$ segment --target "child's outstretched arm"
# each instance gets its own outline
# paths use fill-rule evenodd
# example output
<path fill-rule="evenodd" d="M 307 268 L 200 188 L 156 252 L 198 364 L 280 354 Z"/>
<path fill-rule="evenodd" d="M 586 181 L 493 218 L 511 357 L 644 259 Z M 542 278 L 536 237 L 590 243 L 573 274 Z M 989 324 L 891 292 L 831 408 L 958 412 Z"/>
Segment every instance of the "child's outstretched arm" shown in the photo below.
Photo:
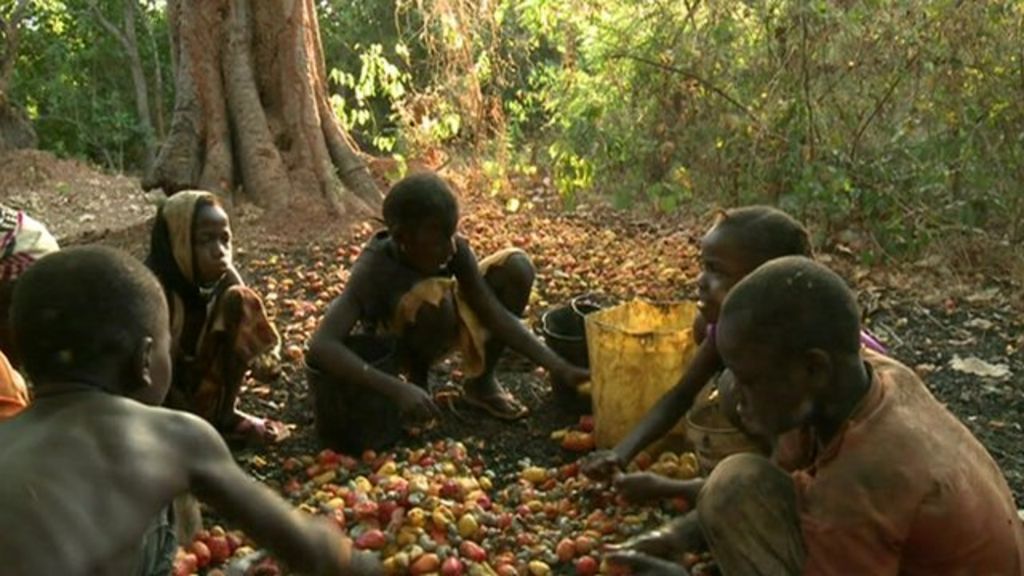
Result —
<path fill-rule="evenodd" d="M 476 257 L 465 238 L 459 237 L 457 241 L 457 248 L 452 264 L 460 287 L 469 305 L 478 315 L 483 324 L 508 346 L 525 356 L 535 363 L 547 369 L 561 381 L 573 386 L 583 383 L 589 379 L 589 372 L 566 361 L 546 346 L 503 306 L 486 282 L 479 269 Z"/>
<path fill-rule="evenodd" d="M 624 468 L 642 450 L 668 433 L 692 406 L 697 395 L 703 387 L 721 367 L 721 361 L 712 339 L 706 339 L 700 346 L 693 360 L 679 382 L 652 407 L 637 426 L 621 441 L 613 449 L 596 452 L 588 458 L 581 469 L 589 477 L 601 480 L 608 479 L 616 470 Z"/>
<path fill-rule="evenodd" d="M 306 516 L 289 506 L 281 497 L 246 475 L 237 465 L 224 441 L 212 426 L 197 417 L 183 414 L 170 439 L 178 449 L 178 467 L 187 471 L 190 490 L 226 517 L 236 523 L 259 543 L 266 546 L 292 567 L 302 572 L 319 575 L 382 574 L 381 566 L 374 556 L 353 551 L 350 541 L 325 521 Z"/>
<path fill-rule="evenodd" d="M 421 420 L 441 416 L 440 412 L 427 391 L 417 386 L 390 375 L 371 366 L 352 351 L 344 344 L 344 340 L 351 332 L 360 316 L 360 309 L 347 288 L 331 305 L 309 343 L 307 358 L 309 364 L 333 378 L 340 379 L 371 389 L 392 399 L 397 403 L 403 416 Z"/>
<path fill-rule="evenodd" d="M 628 573 L 634 576 L 689 576 L 690 572 L 682 565 L 636 551 L 620 551 L 607 555 L 606 560 L 610 566 L 625 568 Z"/>
<path fill-rule="evenodd" d="M 705 478 L 697 478 L 685 480 L 679 480 L 660 475 L 652 472 L 638 472 L 634 473 L 617 475 L 614 479 L 614 485 L 619 494 L 628 501 L 636 503 L 675 498 L 682 498 L 692 506 L 696 503 L 697 497 L 705 482 Z"/>

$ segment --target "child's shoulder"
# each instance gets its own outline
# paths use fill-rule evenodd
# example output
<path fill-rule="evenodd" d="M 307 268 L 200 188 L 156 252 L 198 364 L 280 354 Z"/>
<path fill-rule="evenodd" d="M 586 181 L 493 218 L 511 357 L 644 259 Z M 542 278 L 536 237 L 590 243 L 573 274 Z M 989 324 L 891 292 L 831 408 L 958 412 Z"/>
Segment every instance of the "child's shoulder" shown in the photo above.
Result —
<path fill-rule="evenodd" d="M 391 285 L 402 284 L 404 279 L 414 276 L 418 273 L 401 259 L 399 245 L 385 228 L 373 234 L 365 244 L 352 266 L 352 272 L 349 283 L 369 283 L 374 285 L 375 291 Z"/>
<path fill-rule="evenodd" d="M 209 441 L 220 437 L 213 425 L 199 416 L 189 412 L 131 402 L 135 418 L 159 433 L 166 439 L 172 442 L 192 443 Z"/>
<path fill-rule="evenodd" d="M 6 438 L 20 438 L 16 448 L 0 458 L 0 462 L 8 463 L 7 456 L 16 460 L 35 460 L 34 454 L 45 454 L 68 459 L 67 466 L 105 461 L 115 466 L 139 464 L 156 460 L 167 463 L 184 459 L 204 443 L 201 419 L 190 414 L 146 405 L 124 397 L 102 393 L 78 399 L 73 395 L 37 400 L 16 417 L 0 424 L 0 442 L 10 445 Z"/>
<path fill-rule="evenodd" d="M 195 439 L 195 432 L 204 432 L 206 428 L 215 432 L 212 426 L 200 417 L 188 412 L 148 405 L 123 396 L 109 393 L 96 393 L 85 398 L 76 398 L 70 395 L 66 398 L 55 398 L 31 404 L 25 414 L 32 416 L 29 425 L 64 430 L 67 426 L 53 426 L 53 422 L 73 422 L 76 429 L 104 436 L 116 436 L 125 432 L 136 438 L 141 434 L 151 434 L 156 437 L 173 440 L 187 437 Z"/>
<path fill-rule="evenodd" d="M 373 265 L 388 261 L 397 262 L 394 253 L 396 248 L 393 239 L 388 230 L 384 229 L 376 232 L 365 242 L 356 259 L 354 265 L 361 266 Z"/>

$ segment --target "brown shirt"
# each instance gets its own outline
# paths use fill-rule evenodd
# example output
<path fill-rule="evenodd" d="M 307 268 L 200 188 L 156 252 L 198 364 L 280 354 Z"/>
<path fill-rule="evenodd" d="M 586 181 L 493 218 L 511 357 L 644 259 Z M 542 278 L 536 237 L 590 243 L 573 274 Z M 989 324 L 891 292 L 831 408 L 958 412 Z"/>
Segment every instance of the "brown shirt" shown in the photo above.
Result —
<path fill-rule="evenodd" d="M 813 463 L 792 473 L 800 502 L 802 527 L 807 553 L 804 574 L 867 575 L 1024 575 L 1024 529 L 1006 481 L 996 463 L 969 430 L 935 399 L 915 373 L 896 361 L 868 351 L 864 355 L 873 375 L 869 392 L 836 439 L 806 460 Z"/>

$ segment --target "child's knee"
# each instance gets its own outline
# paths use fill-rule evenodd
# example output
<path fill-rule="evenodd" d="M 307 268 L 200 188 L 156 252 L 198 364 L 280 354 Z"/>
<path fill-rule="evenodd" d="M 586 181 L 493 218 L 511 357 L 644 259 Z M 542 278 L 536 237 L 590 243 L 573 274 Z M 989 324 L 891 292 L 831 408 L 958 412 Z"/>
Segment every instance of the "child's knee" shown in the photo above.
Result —
<path fill-rule="evenodd" d="M 697 508 L 702 524 L 724 517 L 730 517 L 730 511 L 743 504 L 744 499 L 755 497 L 770 497 L 792 491 L 791 480 L 784 472 L 763 456 L 751 453 L 740 453 L 728 457 L 721 461 L 710 474 L 699 496 Z"/>
<path fill-rule="evenodd" d="M 510 255 L 499 265 L 495 265 L 488 269 L 485 275 L 485 280 L 505 306 L 516 313 L 520 313 L 525 307 L 528 302 L 536 276 L 536 270 L 529 256 L 524 252 L 519 251 Z"/>
<path fill-rule="evenodd" d="M 519 251 L 509 256 L 500 268 L 504 269 L 510 283 L 525 289 L 527 292 L 531 289 L 536 277 L 536 269 L 532 261 L 525 252 Z"/>

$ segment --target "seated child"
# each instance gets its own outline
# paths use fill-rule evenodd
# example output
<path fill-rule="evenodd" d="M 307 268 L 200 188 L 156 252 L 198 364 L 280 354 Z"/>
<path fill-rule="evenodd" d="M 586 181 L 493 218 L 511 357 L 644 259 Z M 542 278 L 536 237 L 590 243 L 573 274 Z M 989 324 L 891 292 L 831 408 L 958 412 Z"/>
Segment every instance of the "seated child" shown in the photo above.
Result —
<path fill-rule="evenodd" d="M 722 574 L 844 574 L 1015 575 L 1024 573 L 1024 528 L 1003 473 L 978 439 L 932 395 L 914 371 L 861 345 L 858 304 L 840 276 L 807 258 L 785 257 L 763 265 L 733 288 L 721 308 L 715 336 L 722 362 L 734 375 L 739 414 L 748 429 L 773 438 L 786 438 L 802 456 L 800 466 L 787 470 L 759 454 L 736 454 L 722 461 L 702 484 L 696 504 L 696 516 Z M 658 569 L 645 554 L 633 551 L 611 559 L 634 567 L 634 573 L 681 573 Z"/>
<path fill-rule="evenodd" d="M 289 432 L 282 423 L 249 415 L 237 409 L 238 397 L 247 369 L 265 363 L 279 351 L 279 336 L 267 317 L 260 297 L 243 283 L 232 261 L 232 236 L 228 217 L 214 194 L 200 191 L 183 191 L 170 196 L 159 209 L 152 233 L 150 251 L 146 263 L 163 285 L 170 309 L 170 321 L 174 367 L 171 391 L 166 406 L 194 412 L 210 422 L 230 439 L 271 442 L 283 439 Z"/>
<path fill-rule="evenodd" d="M 0 423 L 0 469 L 4 470 L 0 490 L 0 553 L 6 575 L 168 574 L 176 545 L 165 514 L 174 497 L 192 491 L 304 574 L 380 574 L 376 559 L 352 551 L 351 542 L 325 522 L 304 515 L 241 471 L 215 428 L 193 414 L 160 408 L 169 387 L 171 364 L 167 305 L 158 283 L 149 271 L 130 256 L 108 248 L 86 247 L 66 250 L 43 258 L 24 274 L 14 295 L 13 323 L 36 394 L 32 404 L 16 417 Z"/>
<path fill-rule="evenodd" d="M 9 328 L 9 315 L 11 299 L 16 281 L 29 265 L 43 256 L 59 249 L 58 243 L 43 224 L 27 215 L 24 211 L 14 209 L 0 204 L 0 350 L 14 367 L 21 365 L 13 337 Z"/>
<path fill-rule="evenodd" d="M 439 414 L 427 390 L 429 367 L 455 348 L 462 352 L 462 370 L 468 378 L 464 385 L 464 400 L 498 418 L 513 420 L 527 415 L 527 409 L 498 384 L 493 372 L 506 344 L 549 370 L 556 381 L 572 386 L 587 380 L 589 372 L 571 365 L 541 343 L 517 318 L 527 306 L 535 272 L 527 255 L 519 249 L 507 249 L 478 262 L 466 238 L 458 234 L 458 202 L 446 183 L 434 173 L 417 173 L 398 182 L 384 199 L 383 216 L 387 229 L 374 235 L 357 259 L 343 292 L 331 305 L 309 344 L 307 363 L 316 404 L 318 432 L 324 441 L 348 452 L 381 447 L 398 440 L 404 424 L 420 423 Z M 395 376 L 404 371 L 408 382 Z"/>
<path fill-rule="evenodd" d="M 704 399 L 717 395 L 719 408 L 728 421 L 742 430 L 742 424 L 737 416 L 728 373 L 722 373 L 723 366 L 715 345 L 713 335 L 722 302 L 735 284 L 762 264 L 775 258 L 790 255 L 811 256 L 809 234 L 803 226 L 786 213 L 768 206 L 751 206 L 721 212 L 710 230 L 701 241 L 701 273 L 697 279 L 699 314 L 695 320 L 693 333 L 699 345 L 697 353 L 679 383 L 658 402 L 632 432 L 613 449 L 596 452 L 584 463 L 583 471 L 594 479 L 609 478 L 615 470 L 624 468 L 640 451 L 669 432 L 694 404 L 701 390 L 705 388 Z M 616 477 L 618 487 L 628 499 L 639 500 L 693 495 L 689 485 L 652 474 L 641 473 Z M 752 447 L 767 453 L 770 449 L 769 440 L 752 436 Z M 877 346 L 873 339 L 865 339 L 868 345 Z"/>

